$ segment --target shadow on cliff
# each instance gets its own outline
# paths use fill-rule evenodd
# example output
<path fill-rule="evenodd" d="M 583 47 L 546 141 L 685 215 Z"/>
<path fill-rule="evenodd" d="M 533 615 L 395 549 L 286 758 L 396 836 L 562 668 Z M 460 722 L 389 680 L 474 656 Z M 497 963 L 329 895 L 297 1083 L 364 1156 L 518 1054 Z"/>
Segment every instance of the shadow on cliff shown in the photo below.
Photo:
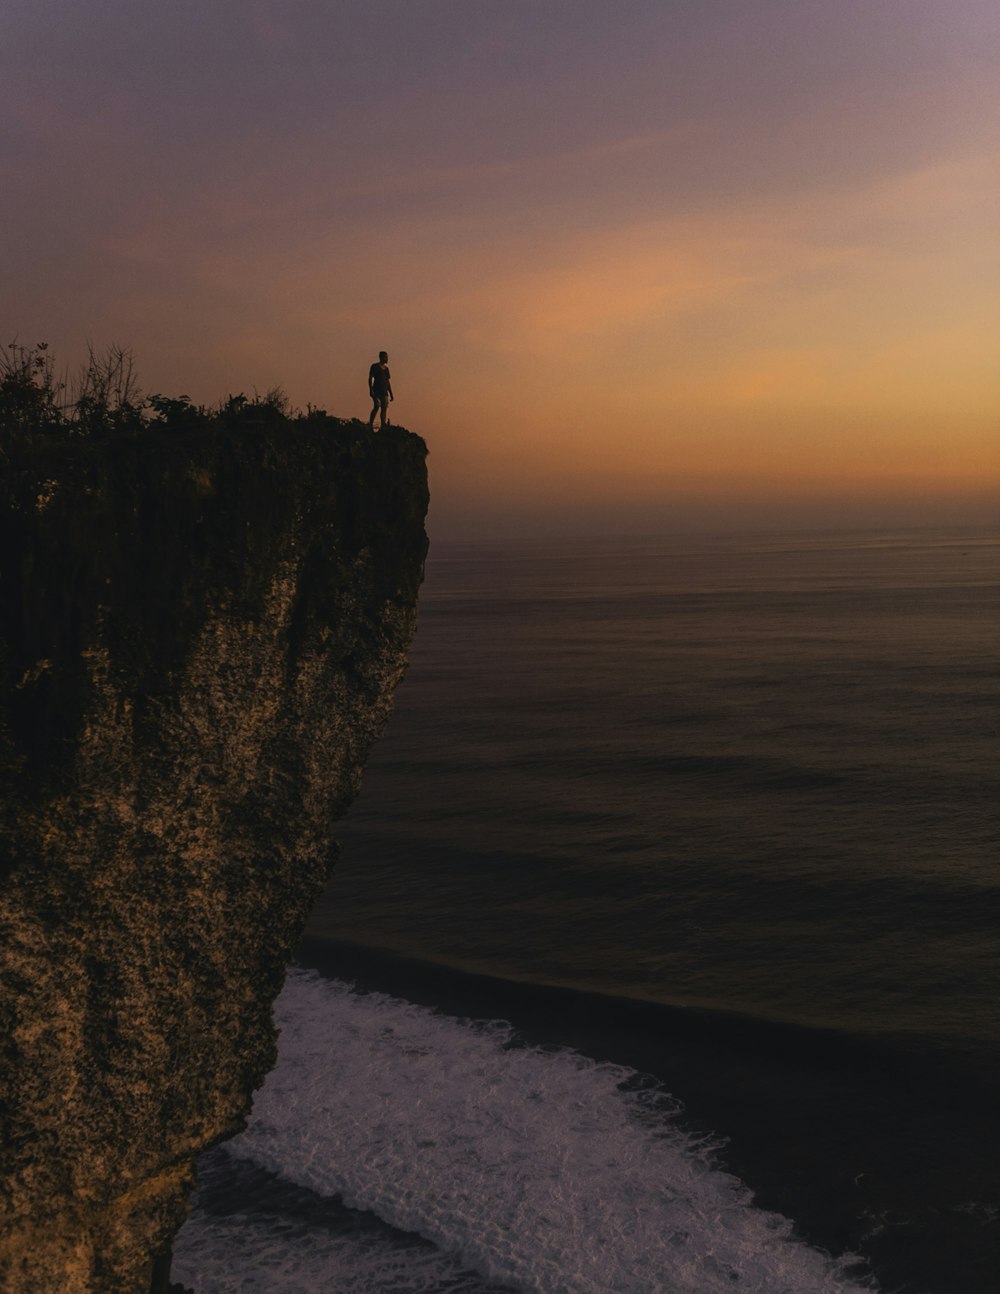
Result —
<path fill-rule="evenodd" d="M 116 1294 L 165 1287 L 170 1239 L 184 1218 L 197 1153 L 239 1130 L 276 1053 L 271 1011 L 296 939 L 336 857 L 334 825 L 356 795 L 370 746 L 385 726 L 413 632 L 427 542 L 423 524 L 428 501 L 424 441 L 399 426 L 382 433 L 315 411 L 292 417 L 275 400 L 231 401 L 211 415 L 181 399 L 83 422 L 42 418 L 38 398 L 21 383 L 22 415 L 0 419 L 0 979 L 0 1095 L 7 1151 L 0 1181 L 0 1286 L 14 1294 Z"/>

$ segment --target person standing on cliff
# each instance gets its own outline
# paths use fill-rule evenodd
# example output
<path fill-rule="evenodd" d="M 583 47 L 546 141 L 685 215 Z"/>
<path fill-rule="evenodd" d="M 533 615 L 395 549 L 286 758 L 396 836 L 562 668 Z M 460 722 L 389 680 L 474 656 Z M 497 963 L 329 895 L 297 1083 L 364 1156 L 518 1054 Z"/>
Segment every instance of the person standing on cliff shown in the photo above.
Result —
<path fill-rule="evenodd" d="M 375 415 L 380 412 L 380 427 L 384 428 L 388 422 L 387 407 L 388 402 L 394 400 L 391 384 L 387 352 L 381 351 L 377 362 L 372 364 L 369 371 L 369 392 L 374 404 L 369 419 L 369 426 L 374 430 Z"/>

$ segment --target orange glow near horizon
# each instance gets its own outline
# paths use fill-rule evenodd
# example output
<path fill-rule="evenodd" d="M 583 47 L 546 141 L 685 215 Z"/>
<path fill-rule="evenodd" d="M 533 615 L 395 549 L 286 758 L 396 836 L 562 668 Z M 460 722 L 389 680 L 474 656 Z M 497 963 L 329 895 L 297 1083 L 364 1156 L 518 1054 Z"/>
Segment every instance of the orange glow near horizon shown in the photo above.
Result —
<path fill-rule="evenodd" d="M 852 2 L 820 8 L 776 0 L 758 8 L 627 3 L 615 14 L 582 0 L 567 28 L 564 4 L 465 14 L 459 34 L 430 6 L 459 45 L 455 72 L 423 7 L 384 4 L 373 10 L 350 1 L 331 16 L 323 6 L 223 5 L 230 27 L 208 14 L 184 34 L 160 17 L 162 54 L 148 53 L 152 32 L 121 33 L 97 51 L 92 84 L 75 56 L 84 29 L 37 42 L 22 19 L 21 125 L 19 265 L 7 303 L 8 328 L 74 362 L 86 337 L 132 346 L 145 387 L 213 403 L 230 392 L 282 385 L 295 403 L 366 417 L 366 368 L 381 347 L 390 351 L 398 421 L 425 436 L 431 449 L 433 524 L 443 536 L 614 527 L 821 524 L 985 523 L 996 519 L 1000 245 L 997 237 L 1000 21 L 990 4 L 919 0 L 895 17 Z M 377 98 L 357 99 L 362 34 L 374 13 L 384 20 L 390 71 Z M 219 67 L 206 55 L 211 39 L 233 44 Z M 149 65 L 129 83 L 130 40 Z M 183 63 L 188 80 L 181 96 L 172 73 Z M 44 84 L 64 59 L 63 83 Z M 56 199 L 74 213 L 61 224 Z"/>

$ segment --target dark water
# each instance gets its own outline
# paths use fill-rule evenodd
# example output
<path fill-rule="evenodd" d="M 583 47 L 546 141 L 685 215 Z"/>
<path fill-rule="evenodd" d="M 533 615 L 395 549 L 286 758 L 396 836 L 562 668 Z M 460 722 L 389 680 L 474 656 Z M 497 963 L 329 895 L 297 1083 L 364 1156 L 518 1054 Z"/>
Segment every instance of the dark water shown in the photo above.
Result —
<path fill-rule="evenodd" d="M 810 1267 L 817 1250 L 861 1255 L 883 1289 L 972 1294 L 1000 1289 L 998 1135 L 998 872 L 996 535 L 927 533 L 787 536 L 571 547 L 433 550 L 422 600 L 419 632 L 391 726 L 370 764 L 361 798 L 342 827 L 343 859 L 313 917 L 301 960 L 357 987 L 352 997 L 328 997 L 307 977 L 292 984 L 284 1052 L 311 1096 L 290 1124 L 279 1118 L 212 1162 L 219 1199 L 241 1199 L 225 1176 L 247 1160 L 325 1201 L 346 1201 L 379 1226 L 435 1242 L 421 1281 L 412 1255 L 359 1275 L 347 1287 L 368 1290 L 517 1288 L 543 1290 L 851 1289 L 849 1275 Z M 374 1040 L 407 1002 L 435 1039 L 430 1084 L 464 1058 L 425 1139 L 451 1148 L 435 1170 L 426 1146 L 352 1181 L 316 1167 L 351 1155 L 343 1128 L 306 1136 L 352 1076 L 312 1073 L 318 1019 Z M 614 1067 L 623 1097 L 599 1095 L 601 1069 L 579 1071 L 571 1102 L 594 1108 L 586 1137 L 569 1124 L 553 1140 L 531 1133 L 532 1159 L 498 1157 L 489 1127 L 461 1132 L 450 1114 L 496 1060 L 480 1058 L 474 1025 L 453 1036 L 427 1008 L 473 1019 L 507 1018 L 518 1033 L 501 1048 L 558 1065 L 556 1044 Z M 542 1182 L 565 1157 L 564 1185 L 536 1211 L 552 1225 L 521 1230 L 522 1248 L 470 1240 L 517 1205 L 501 1192 L 479 1216 L 457 1202 L 427 1205 L 469 1150 L 473 1135 L 486 1181 Z M 659 1081 L 658 1111 L 630 1111 L 648 1135 L 626 1173 L 587 1158 L 583 1146 L 627 1144 L 632 1132 L 614 1129 L 638 1073 Z M 274 1289 L 320 1289 L 333 1258 L 318 1256 L 301 1284 L 280 1284 L 281 1264 L 310 1245 L 265 1243 Z M 632 1211 L 581 1267 L 570 1256 L 605 1223 L 587 1219 L 582 1198 Z M 511 1122 L 525 1105 L 518 1079 L 501 1066 L 491 1079 Z M 776 1213 L 792 1220 L 795 1235 L 782 1238 L 753 1228 Z M 372 1040 L 366 1088 L 392 1064 Z M 410 1177 L 417 1202 L 400 1203 L 385 1184 Z M 716 1271 L 696 1266 L 725 1233 Z M 434 1102 L 416 1089 L 405 1098 L 420 1111 Z M 669 1133 L 679 1159 L 656 1160 Z M 462 1199 L 491 1192 L 473 1176 Z M 405 1125 L 384 1135 L 396 1147 L 408 1136 Z M 695 1163 L 697 1187 L 677 1185 Z M 705 1157 L 705 1136 L 726 1141 Z M 659 1219 L 647 1235 L 633 1217 Z M 664 1234 L 687 1238 L 661 1252 Z"/>

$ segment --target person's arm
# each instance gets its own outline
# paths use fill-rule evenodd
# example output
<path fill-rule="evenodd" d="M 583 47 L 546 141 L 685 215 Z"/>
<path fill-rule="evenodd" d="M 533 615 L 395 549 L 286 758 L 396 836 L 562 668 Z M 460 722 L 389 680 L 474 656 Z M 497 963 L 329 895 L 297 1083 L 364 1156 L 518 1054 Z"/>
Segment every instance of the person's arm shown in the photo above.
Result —
<path fill-rule="evenodd" d="M 391 380 L 387 384 L 387 389 L 390 402 L 394 400 L 391 384 Z"/>

